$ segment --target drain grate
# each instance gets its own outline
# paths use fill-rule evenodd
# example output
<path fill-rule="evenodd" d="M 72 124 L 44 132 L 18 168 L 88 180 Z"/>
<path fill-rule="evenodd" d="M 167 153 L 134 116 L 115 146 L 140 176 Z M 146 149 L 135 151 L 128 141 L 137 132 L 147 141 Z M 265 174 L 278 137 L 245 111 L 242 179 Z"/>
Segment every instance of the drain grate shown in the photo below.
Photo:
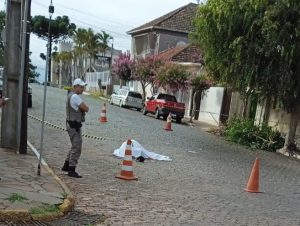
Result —
<path fill-rule="evenodd" d="M 103 222 L 107 218 L 103 215 L 93 214 L 88 214 L 83 212 L 77 211 L 73 211 L 68 214 L 62 218 L 50 222 L 32 221 L 27 221 L 13 222 L 5 221 L 7 222 L 0 221 L 0 226 L 86 226 L 95 225 L 100 223 Z"/>
<path fill-rule="evenodd" d="M 85 226 L 94 225 L 98 223 L 105 222 L 103 221 L 107 218 L 103 215 L 95 214 L 91 214 L 83 212 L 77 211 L 72 211 L 64 217 L 52 222 L 51 221 L 51 226 L 67 226 L 65 225 L 72 226 Z"/>
<path fill-rule="evenodd" d="M 51 224 L 45 223 L 38 221 L 28 221 L 12 222 L 8 222 L 10 221 L 2 222 L 1 220 L 0 225 L 1 226 L 51 226 Z"/>

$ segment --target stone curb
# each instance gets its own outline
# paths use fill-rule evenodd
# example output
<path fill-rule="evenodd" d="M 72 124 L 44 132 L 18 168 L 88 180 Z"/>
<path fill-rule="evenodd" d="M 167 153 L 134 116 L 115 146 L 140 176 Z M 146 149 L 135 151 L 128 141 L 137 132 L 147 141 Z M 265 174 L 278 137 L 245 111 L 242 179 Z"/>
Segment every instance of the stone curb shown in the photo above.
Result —
<path fill-rule="evenodd" d="M 300 155 L 296 153 L 291 154 L 289 153 L 288 152 L 286 149 L 282 148 L 277 150 L 276 149 L 276 153 L 278 153 L 288 157 L 300 160 Z"/>
<path fill-rule="evenodd" d="M 20 220 L 24 221 L 28 221 L 32 219 L 30 214 L 28 210 L 24 209 L 20 209 L 18 210 L 0 210 L 0 221 L 20 221 Z"/>

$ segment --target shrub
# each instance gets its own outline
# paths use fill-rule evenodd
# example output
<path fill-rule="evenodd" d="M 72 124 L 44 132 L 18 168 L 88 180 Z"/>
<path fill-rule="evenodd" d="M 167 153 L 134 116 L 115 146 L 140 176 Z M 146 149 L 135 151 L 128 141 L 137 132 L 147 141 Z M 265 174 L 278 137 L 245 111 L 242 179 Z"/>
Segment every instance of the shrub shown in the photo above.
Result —
<path fill-rule="evenodd" d="M 69 86 L 64 86 L 63 89 L 69 91 L 73 88 Z"/>
<path fill-rule="evenodd" d="M 254 124 L 254 121 L 248 119 L 244 120 L 238 119 L 234 119 L 228 123 L 225 127 L 225 137 L 232 141 L 249 147 L 255 149 L 260 149 L 270 151 L 275 151 L 280 148 L 284 145 L 284 139 L 278 131 L 267 125 L 263 124 L 259 126 Z"/>

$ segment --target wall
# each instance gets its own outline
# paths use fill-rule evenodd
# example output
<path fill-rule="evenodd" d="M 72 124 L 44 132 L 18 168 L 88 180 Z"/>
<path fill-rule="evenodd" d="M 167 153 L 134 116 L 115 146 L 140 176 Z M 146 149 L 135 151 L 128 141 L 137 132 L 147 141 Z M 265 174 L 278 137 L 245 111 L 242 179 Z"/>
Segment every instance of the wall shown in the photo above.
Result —
<path fill-rule="evenodd" d="M 244 106 L 242 99 L 241 101 L 240 94 L 237 92 L 233 92 L 231 98 L 230 108 L 229 115 L 229 120 L 230 120 L 236 117 L 242 117 L 243 109 L 243 104 Z"/>
<path fill-rule="evenodd" d="M 269 118 L 268 125 L 273 127 L 280 131 L 281 133 L 286 134 L 288 130 L 290 114 L 282 110 L 278 109 L 271 109 L 270 112 Z M 263 107 L 259 106 L 258 109 L 256 116 L 256 120 L 259 121 L 260 118 L 259 117 L 262 110 L 262 112 L 264 111 Z M 300 127 L 298 123 L 297 133 L 297 137 L 300 137 Z"/>
<path fill-rule="evenodd" d="M 224 87 L 211 87 L 201 101 L 200 108 L 199 121 L 203 121 L 210 124 L 218 126 L 219 124 L 223 98 L 224 92 Z"/>
<path fill-rule="evenodd" d="M 99 91 L 98 80 L 99 79 L 101 79 L 101 82 L 102 86 L 106 87 L 107 85 L 111 85 L 111 82 L 110 71 L 105 71 L 103 72 L 87 72 L 86 75 L 86 83 L 88 83 L 87 87 L 86 88 L 87 91 L 96 92 L 94 91 Z"/>

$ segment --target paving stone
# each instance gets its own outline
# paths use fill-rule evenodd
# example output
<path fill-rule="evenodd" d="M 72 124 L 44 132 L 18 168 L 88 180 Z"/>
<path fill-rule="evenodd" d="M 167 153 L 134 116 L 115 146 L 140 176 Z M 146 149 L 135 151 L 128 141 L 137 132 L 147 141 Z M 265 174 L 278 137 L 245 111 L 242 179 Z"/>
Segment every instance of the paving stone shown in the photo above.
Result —
<path fill-rule="evenodd" d="M 69 139 L 66 132 L 46 126 L 44 141 L 44 158 L 53 168 L 55 172 L 71 189 L 75 193 L 76 201 L 74 210 L 81 213 L 92 212 L 106 216 L 103 225 L 158 225 L 229 225 L 284 225 L 293 226 L 300 225 L 300 203 L 299 194 L 300 182 L 299 178 L 300 172 L 299 161 L 278 154 L 259 151 L 252 151 L 241 146 L 230 143 L 223 139 L 207 133 L 196 126 L 190 127 L 186 125 L 172 124 L 173 132 L 163 131 L 164 121 L 155 119 L 151 116 L 144 116 L 138 112 L 114 106 L 108 106 L 107 112 L 108 122 L 104 124 L 98 123 L 100 101 L 87 97 L 83 97 L 91 107 L 86 119 L 86 123 L 83 127 L 83 132 L 106 139 L 100 140 L 84 138 L 82 155 L 77 168 L 80 174 L 85 176 L 81 179 L 70 178 L 59 170 L 70 147 Z M 119 148 L 125 139 L 137 137 L 138 142 L 142 144 L 146 149 L 172 157 L 172 162 L 146 161 L 142 163 L 133 162 L 134 173 L 139 177 L 138 181 L 125 181 L 114 178 L 121 169 L 121 160 L 112 156 L 113 149 Z M 46 121 L 65 127 L 65 94 L 60 90 L 49 87 L 49 95 Z M 243 190 L 246 185 L 256 156 L 260 157 L 260 189 L 265 193 L 251 194 Z M 35 86 L 34 107 L 28 113 L 39 117 L 42 104 L 42 87 Z M 40 123 L 29 118 L 29 140 L 38 145 Z"/>

